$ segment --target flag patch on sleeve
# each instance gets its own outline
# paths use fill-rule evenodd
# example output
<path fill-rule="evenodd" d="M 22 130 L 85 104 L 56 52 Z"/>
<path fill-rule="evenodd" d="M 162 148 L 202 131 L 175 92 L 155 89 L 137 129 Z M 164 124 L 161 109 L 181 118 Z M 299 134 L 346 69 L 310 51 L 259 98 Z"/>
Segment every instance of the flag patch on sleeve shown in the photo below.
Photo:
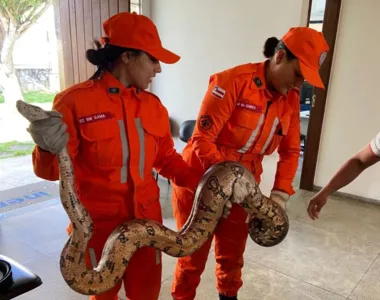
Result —
<path fill-rule="evenodd" d="M 212 95 L 218 98 L 219 99 L 223 99 L 224 96 L 226 92 L 225 90 L 218 86 L 215 86 L 213 90 L 212 91 Z"/>

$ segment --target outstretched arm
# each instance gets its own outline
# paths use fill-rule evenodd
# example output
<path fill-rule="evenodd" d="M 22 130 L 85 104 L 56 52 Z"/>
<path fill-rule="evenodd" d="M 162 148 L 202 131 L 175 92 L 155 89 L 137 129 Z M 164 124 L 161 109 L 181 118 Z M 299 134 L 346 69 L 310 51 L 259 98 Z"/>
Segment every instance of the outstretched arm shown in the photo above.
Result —
<path fill-rule="evenodd" d="M 311 199 L 308 207 L 308 211 L 310 218 L 314 219 L 318 218 L 320 211 L 327 201 L 327 197 L 334 192 L 346 186 L 356 179 L 364 170 L 380 161 L 380 132 L 371 142 L 371 143 L 347 160 L 338 170 L 330 180 L 328 184 Z"/>

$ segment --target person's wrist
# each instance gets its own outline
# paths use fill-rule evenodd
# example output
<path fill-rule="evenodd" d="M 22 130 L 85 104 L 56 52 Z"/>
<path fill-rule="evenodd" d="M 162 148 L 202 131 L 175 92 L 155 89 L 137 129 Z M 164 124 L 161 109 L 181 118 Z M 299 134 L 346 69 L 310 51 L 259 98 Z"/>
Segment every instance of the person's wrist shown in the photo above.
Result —
<path fill-rule="evenodd" d="M 271 193 L 270 197 L 272 198 L 273 197 L 280 198 L 282 201 L 286 203 L 289 199 L 290 198 L 289 194 L 288 194 L 284 192 L 279 190 L 273 189 L 271 192 Z"/>
<path fill-rule="evenodd" d="M 326 186 L 326 187 L 322 189 L 318 192 L 319 196 L 326 197 L 327 197 L 333 192 L 333 188 L 332 190 L 329 186 Z"/>

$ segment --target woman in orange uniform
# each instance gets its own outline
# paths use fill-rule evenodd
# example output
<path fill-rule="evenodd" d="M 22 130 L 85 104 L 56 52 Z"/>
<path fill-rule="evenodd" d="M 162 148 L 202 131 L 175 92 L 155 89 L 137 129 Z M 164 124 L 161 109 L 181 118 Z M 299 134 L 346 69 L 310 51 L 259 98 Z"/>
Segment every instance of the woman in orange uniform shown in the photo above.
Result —
<path fill-rule="evenodd" d="M 34 174 L 47 180 L 59 180 L 59 172 L 56 154 L 67 145 L 74 167 L 79 198 L 90 214 L 94 223 L 94 235 L 89 245 L 86 259 L 89 267 L 96 266 L 100 260 L 104 244 L 112 231 L 123 222 L 137 218 L 146 218 L 162 223 L 161 209 L 159 199 L 159 188 L 151 173 L 153 168 L 179 186 L 193 190 L 200 179 L 198 172 L 194 173 L 175 150 L 170 131 L 168 112 L 155 95 L 145 91 L 154 76 L 161 71 L 160 61 L 169 64 L 176 63 L 181 57 L 163 48 L 156 28 L 152 21 L 145 16 L 124 12 L 113 16 L 102 25 L 107 36 L 103 40 L 103 48 L 98 42 L 98 49 L 87 50 L 87 59 L 99 68 L 90 80 L 74 85 L 56 96 L 50 118 L 46 120 L 33 122 L 28 129 L 37 145 L 33 153 Z M 123 280 L 128 300 L 158 300 L 161 283 L 161 252 L 149 247 L 138 249 L 131 260 Z M 115 288 L 104 294 L 90 297 L 90 299 L 103 300 L 117 299 L 122 281 Z"/>
<path fill-rule="evenodd" d="M 185 160 L 202 174 L 215 163 L 227 160 L 239 161 L 251 170 L 259 183 L 262 172 L 262 162 L 264 155 L 271 155 L 277 148 L 280 156 L 278 164 L 271 198 L 284 206 L 286 202 L 293 193 L 292 182 L 297 169 L 300 149 L 299 89 L 304 80 L 317 87 L 325 88 L 319 75 L 319 69 L 329 49 L 326 41 L 321 33 L 307 27 L 298 27 L 290 29 L 280 42 L 277 38 L 269 38 L 264 45 L 264 54 L 268 59 L 259 63 L 251 63 L 238 66 L 210 76 L 209 85 L 198 116 L 194 132 L 184 150 L 182 155 Z M 243 255 L 248 234 L 248 217 L 242 207 L 234 205 L 228 217 L 220 221 L 214 235 L 215 245 L 217 288 L 221 299 L 237 299 L 238 290 L 242 286 L 241 271 L 243 264 Z M 191 300 L 195 298 L 197 288 L 209 254 L 212 238 L 198 251 L 189 257 L 180 258 L 177 262 L 172 290 L 172 297 L 177 300 Z M 193 192 L 174 184 L 173 189 L 173 206 L 178 228 L 182 227 L 188 217 L 192 207 Z"/>

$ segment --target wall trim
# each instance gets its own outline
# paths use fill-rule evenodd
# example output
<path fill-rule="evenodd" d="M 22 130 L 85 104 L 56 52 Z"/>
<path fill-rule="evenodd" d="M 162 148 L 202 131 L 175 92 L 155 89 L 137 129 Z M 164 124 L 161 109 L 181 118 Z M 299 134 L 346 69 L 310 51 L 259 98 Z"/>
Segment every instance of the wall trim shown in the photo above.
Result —
<path fill-rule="evenodd" d="M 342 192 L 338 191 L 335 192 L 330 195 L 332 196 L 336 196 L 340 198 L 344 198 L 346 199 L 353 200 L 369 204 L 379 205 L 380 207 L 380 200 L 378 199 L 370 198 L 357 195 L 349 193 Z M 323 188 L 319 186 L 318 186 L 314 186 L 312 191 L 314 192 L 318 192 Z"/>

